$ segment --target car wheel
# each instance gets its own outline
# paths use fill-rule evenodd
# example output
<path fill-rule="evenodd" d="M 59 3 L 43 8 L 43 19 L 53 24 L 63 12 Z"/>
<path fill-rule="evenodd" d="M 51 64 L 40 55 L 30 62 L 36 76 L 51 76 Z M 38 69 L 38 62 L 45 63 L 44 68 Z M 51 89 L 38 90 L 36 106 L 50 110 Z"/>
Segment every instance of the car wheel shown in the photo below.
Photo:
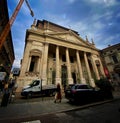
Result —
<path fill-rule="evenodd" d="M 55 96 L 55 92 L 53 91 L 49 91 L 49 95 L 50 97 Z"/>
<path fill-rule="evenodd" d="M 69 99 L 69 102 L 75 102 L 75 100 L 73 99 Z"/>
<path fill-rule="evenodd" d="M 56 92 L 54 90 L 52 93 L 52 96 L 55 96 Z"/>
<path fill-rule="evenodd" d="M 32 92 L 29 92 L 27 95 L 27 99 L 33 98 L 32 97 Z"/>

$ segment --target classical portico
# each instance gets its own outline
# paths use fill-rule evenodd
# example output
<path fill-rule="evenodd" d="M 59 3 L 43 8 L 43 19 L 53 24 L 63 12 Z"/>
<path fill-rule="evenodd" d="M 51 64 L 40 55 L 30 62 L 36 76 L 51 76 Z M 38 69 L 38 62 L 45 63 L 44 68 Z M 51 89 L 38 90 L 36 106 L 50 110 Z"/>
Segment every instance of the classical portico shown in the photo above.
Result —
<path fill-rule="evenodd" d="M 26 37 L 26 45 L 24 54 L 21 66 L 21 72 L 18 81 L 22 82 L 21 83 L 21 86 L 26 84 L 30 82 L 30 80 L 36 79 L 38 78 L 42 79 L 44 85 L 45 84 L 55 84 L 59 83 L 63 86 L 68 85 L 66 84 L 81 83 L 85 83 L 89 84 L 94 87 L 95 85 L 94 80 L 99 79 L 100 79 L 101 76 L 105 76 L 100 58 L 99 53 L 93 42 L 91 44 L 87 39 L 87 41 L 82 39 L 78 34 L 78 33 L 72 30 L 67 29 L 69 28 L 62 27 L 53 23 L 52 23 L 45 20 L 41 21 L 38 21 L 37 24 L 32 25 L 31 29 L 27 30 Z"/>

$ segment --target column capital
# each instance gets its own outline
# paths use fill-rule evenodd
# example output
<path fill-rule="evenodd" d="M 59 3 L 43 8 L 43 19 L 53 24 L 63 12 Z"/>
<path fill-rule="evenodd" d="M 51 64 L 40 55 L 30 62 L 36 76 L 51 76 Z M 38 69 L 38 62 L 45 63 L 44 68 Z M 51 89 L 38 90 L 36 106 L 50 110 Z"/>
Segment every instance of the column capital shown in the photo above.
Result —
<path fill-rule="evenodd" d="M 69 50 L 68 46 L 67 48 L 66 46 L 66 50 Z"/>
<path fill-rule="evenodd" d="M 43 42 L 44 45 L 47 45 L 45 44 L 49 45 L 49 43 L 47 42 Z"/>

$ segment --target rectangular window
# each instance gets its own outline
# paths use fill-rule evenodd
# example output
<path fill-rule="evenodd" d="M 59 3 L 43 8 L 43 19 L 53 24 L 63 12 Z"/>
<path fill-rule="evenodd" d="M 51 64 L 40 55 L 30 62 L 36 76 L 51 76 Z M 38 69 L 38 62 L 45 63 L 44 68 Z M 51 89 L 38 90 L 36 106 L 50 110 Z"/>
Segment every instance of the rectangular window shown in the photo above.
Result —
<path fill-rule="evenodd" d="M 112 58 L 114 62 L 114 63 L 118 63 L 118 60 L 116 56 L 114 55 L 113 54 Z"/>
<path fill-rule="evenodd" d="M 66 58 L 65 55 L 62 55 L 62 61 L 65 62 L 66 62 Z"/>
<path fill-rule="evenodd" d="M 73 63 L 74 63 L 74 59 L 73 56 L 70 56 L 70 62 Z"/>
<path fill-rule="evenodd" d="M 53 54 L 53 58 L 56 58 L 56 54 L 54 52 Z"/>
<path fill-rule="evenodd" d="M 117 49 L 119 52 L 120 48 Z"/>

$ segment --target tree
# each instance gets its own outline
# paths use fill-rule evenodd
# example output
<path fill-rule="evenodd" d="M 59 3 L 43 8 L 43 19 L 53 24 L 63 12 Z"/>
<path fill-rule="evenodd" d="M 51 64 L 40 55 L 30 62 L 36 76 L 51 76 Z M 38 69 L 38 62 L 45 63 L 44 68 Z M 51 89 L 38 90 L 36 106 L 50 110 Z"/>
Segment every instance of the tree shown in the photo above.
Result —
<path fill-rule="evenodd" d="M 104 97 L 104 99 L 112 99 L 113 97 L 112 91 L 114 90 L 109 80 L 105 78 L 101 78 L 100 80 L 96 80 L 95 84 L 96 84 L 97 87 L 99 87 Z"/>

